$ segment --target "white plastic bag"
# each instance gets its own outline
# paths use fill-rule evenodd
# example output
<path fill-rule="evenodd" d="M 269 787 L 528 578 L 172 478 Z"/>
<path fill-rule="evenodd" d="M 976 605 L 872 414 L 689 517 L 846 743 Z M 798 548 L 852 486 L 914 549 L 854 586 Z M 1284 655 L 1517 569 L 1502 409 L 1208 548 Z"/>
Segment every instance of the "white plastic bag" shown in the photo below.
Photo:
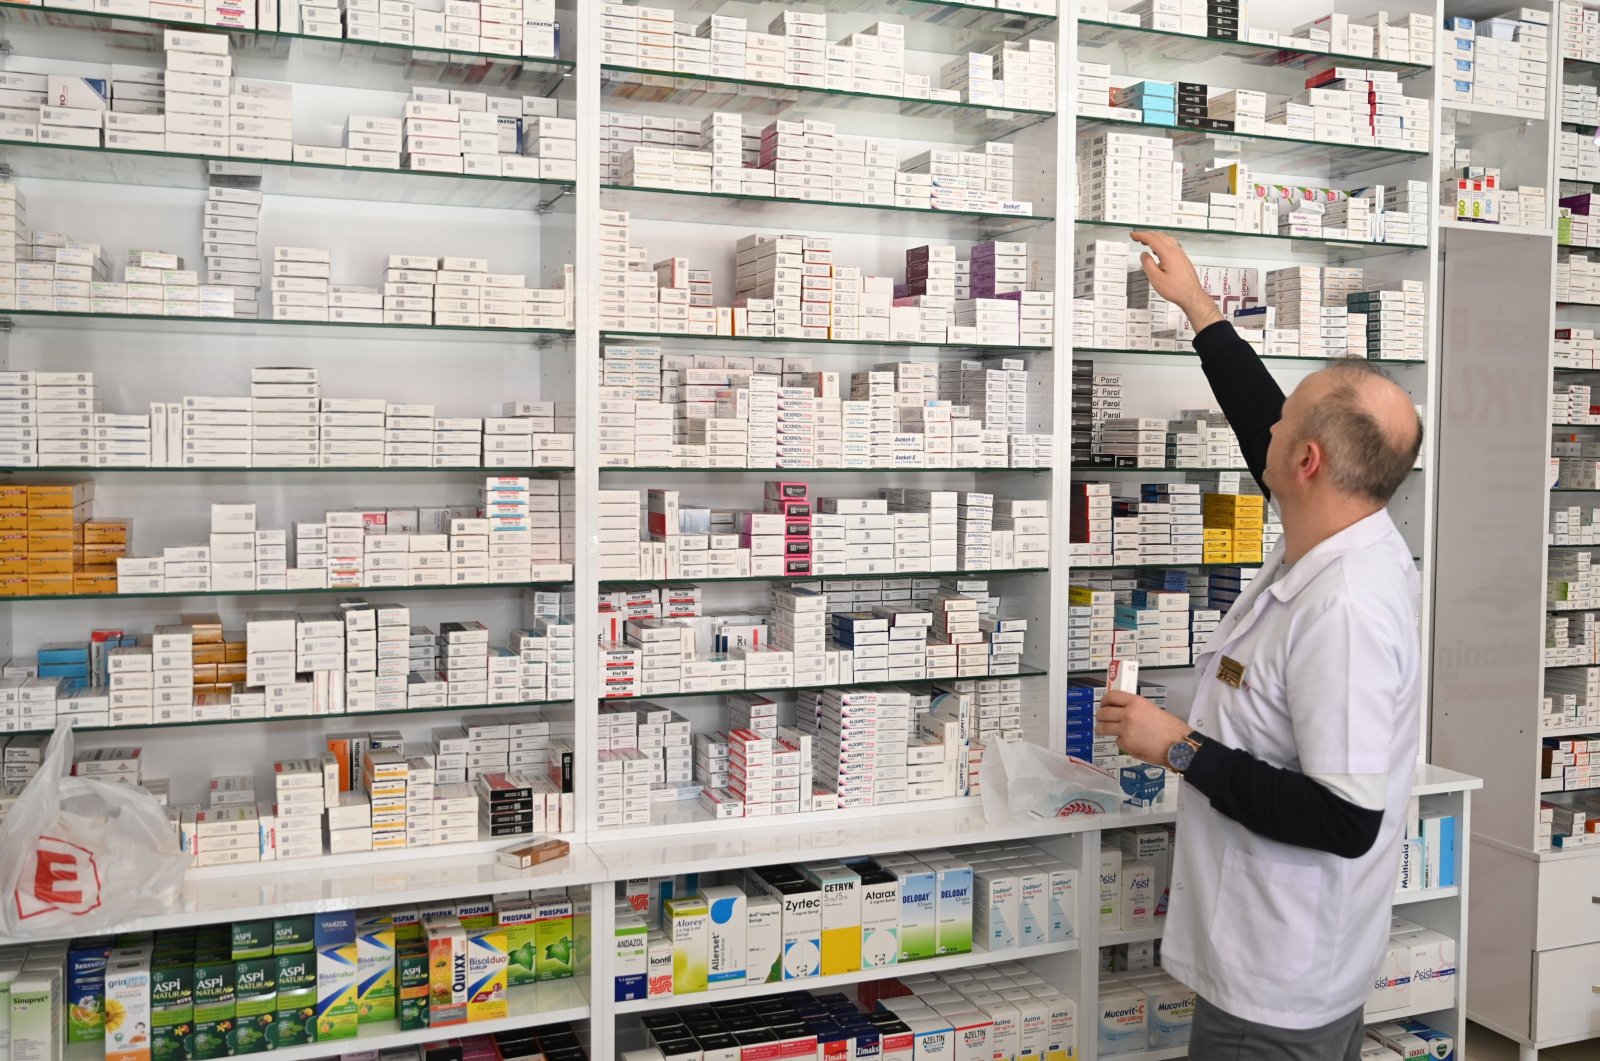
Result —
<path fill-rule="evenodd" d="M 41 769 L 22 791 L 0 829 L 0 936 L 18 938 L 47 935 L 62 936 L 102 930 L 143 915 L 173 909 L 190 859 L 178 851 L 164 809 L 151 794 L 133 786 L 71 775 L 74 735 L 65 725 L 53 734 Z"/>
<path fill-rule="evenodd" d="M 1126 798 L 1116 775 L 1090 764 L 1027 742 L 996 741 L 987 746 L 980 773 L 982 801 L 986 820 L 995 822 L 1021 815 L 1049 818 L 1108 813 L 1119 808 Z"/>

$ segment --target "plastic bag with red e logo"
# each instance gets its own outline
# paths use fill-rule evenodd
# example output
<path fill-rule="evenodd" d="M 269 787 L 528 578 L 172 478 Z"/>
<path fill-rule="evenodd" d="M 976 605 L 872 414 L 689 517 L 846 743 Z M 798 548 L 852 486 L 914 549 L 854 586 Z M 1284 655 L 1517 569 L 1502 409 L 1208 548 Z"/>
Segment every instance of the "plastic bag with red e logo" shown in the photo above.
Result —
<path fill-rule="evenodd" d="M 992 822 L 1020 816 L 1049 818 L 1110 813 L 1120 808 L 1126 798 L 1117 777 L 1099 767 L 1027 742 L 994 741 L 987 746 L 980 772 L 982 803 L 986 820 Z"/>
<path fill-rule="evenodd" d="M 21 939 L 46 935 L 59 936 L 104 930 L 140 916 L 174 909 L 190 858 L 180 853 L 163 807 L 150 793 L 134 786 L 72 775 L 74 735 L 64 726 L 52 735 L 40 770 L 25 787 L 0 826 L 0 936 Z"/>

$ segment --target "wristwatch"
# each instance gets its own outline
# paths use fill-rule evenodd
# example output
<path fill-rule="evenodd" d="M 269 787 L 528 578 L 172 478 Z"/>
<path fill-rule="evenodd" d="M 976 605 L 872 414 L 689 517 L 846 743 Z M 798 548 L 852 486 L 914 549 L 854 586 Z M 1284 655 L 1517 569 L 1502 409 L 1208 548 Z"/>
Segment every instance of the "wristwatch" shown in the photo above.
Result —
<path fill-rule="evenodd" d="M 1187 736 L 1170 747 L 1167 754 L 1169 768 L 1181 776 L 1188 770 L 1206 738 L 1194 732 L 1190 732 Z"/>

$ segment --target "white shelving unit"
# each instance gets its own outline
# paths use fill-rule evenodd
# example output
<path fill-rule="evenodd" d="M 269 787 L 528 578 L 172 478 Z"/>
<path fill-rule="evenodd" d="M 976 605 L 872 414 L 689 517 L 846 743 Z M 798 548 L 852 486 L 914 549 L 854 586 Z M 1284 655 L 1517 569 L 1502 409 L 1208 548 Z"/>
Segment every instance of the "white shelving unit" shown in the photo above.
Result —
<path fill-rule="evenodd" d="M 1505 186 L 1538 185 L 1548 189 L 1551 215 L 1530 229 L 1443 223 L 1442 398 L 1448 412 L 1441 425 L 1440 518 L 1452 531 L 1441 536 L 1435 594 L 1433 757 L 1437 763 L 1482 776 L 1490 795 L 1476 806 L 1469 1017 L 1520 1043 L 1524 1059 L 1533 1061 L 1539 1050 L 1600 1036 L 1600 997 L 1590 991 L 1600 953 L 1600 921 L 1594 885 L 1599 847 L 1541 851 L 1536 816 L 1540 801 L 1570 798 L 1541 787 L 1541 748 L 1544 737 L 1595 737 L 1593 729 L 1542 730 L 1545 660 L 1546 583 L 1550 559 L 1574 550 L 1548 544 L 1551 508 L 1594 504 L 1594 493 L 1549 486 L 1553 437 L 1594 437 L 1591 431 L 1551 423 L 1552 385 L 1593 382 L 1594 374 L 1557 367 L 1551 352 L 1554 328 L 1600 325 L 1594 308 L 1555 303 L 1555 262 L 1570 253 L 1557 242 L 1558 199 L 1592 190 L 1589 184 L 1557 179 L 1558 134 L 1579 129 L 1561 122 L 1561 88 L 1565 82 L 1592 83 L 1594 66 L 1568 59 L 1558 4 L 1542 3 L 1552 15 L 1551 87 L 1545 114 L 1470 134 L 1474 164 L 1502 167 Z M 1466 16 L 1492 14 L 1481 5 L 1461 5 Z"/>
<path fill-rule="evenodd" d="M 545 281 L 569 264 L 578 279 L 573 332 L 370 327 L 8 313 L 0 367 L 92 369 L 112 410 L 192 393 L 241 393 L 249 367 L 290 363 L 318 366 L 328 395 L 437 401 L 442 415 L 484 415 L 511 396 L 573 402 L 580 425 L 596 422 L 601 351 L 609 343 L 659 342 L 666 350 L 813 357 L 818 367 L 848 372 L 895 360 L 941 361 L 995 354 L 1024 359 L 1038 392 L 1033 430 L 1054 437 L 1054 469 L 872 471 L 601 469 L 594 433 L 580 430 L 570 479 L 577 502 L 575 573 L 570 589 L 579 646 L 598 641 L 597 490 L 672 486 L 696 504 L 750 506 L 767 478 L 807 479 L 815 492 L 856 497 L 884 486 L 926 486 L 1051 500 L 1053 564 L 1046 570 L 973 572 L 1030 624 L 1024 655 L 1024 723 L 1029 739 L 1058 748 L 1065 739 L 1066 645 L 1070 487 L 1075 478 L 1174 479 L 1181 472 L 1071 468 L 1071 361 L 1091 360 L 1127 374 L 1130 415 L 1165 417 L 1212 402 L 1195 354 L 1073 349 L 1070 271 L 1074 248 L 1085 240 L 1126 238 L 1127 227 L 1076 221 L 1076 138 L 1099 127 L 1180 136 L 1175 129 L 1076 114 L 1076 61 L 1110 62 L 1121 82 L 1151 76 L 1291 93 L 1324 56 L 1085 21 L 1024 16 L 946 0 L 816 0 L 834 39 L 883 19 L 907 24 L 907 48 L 920 66 L 1003 39 L 1039 38 L 1058 45 L 1056 111 L 995 113 L 977 107 L 813 90 L 774 94 L 769 86 L 607 67 L 601 60 L 600 4 L 562 0 L 562 60 L 483 65 L 471 57 L 413 57 L 396 49 L 235 34 L 236 73 L 297 82 L 297 132 L 362 106 L 393 106 L 412 82 L 554 96 L 579 125 L 577 181 L 571 184 L 269 166 L 261 243 L 333 247 L 336 261 L 369 262 L 386 253 L 482 255 Z M 505 1028 L 586 1018 L 591 1057 L 607 1061 L 633 1041 L 640 1013 L 718 998 L 845 986 L 896 970 L 620 1005 L 610 1001 L 614 888 L 627 879 L 1025 838 L 1082 870 L 1095 866 L 1107 831 L 1175 821 L 1176 782 L 1162 806 L 1089 819 L 986 822 L 977 797 L 785 818 L 712 822 L 693 804 L 661 805 L 650 826 L 596 828 L 597 658 L 580 649 L 573 701 L 536 705 L 575 740 L 577 812 L 570 857 L 521 876 L 496 866 L 493 842 L 192 872 L 179 909 L 123 927 L 147 928 L 548 888 L 588 889 L 593 958 L 571 987 L 515 1001 Z M 864 342 L 823 343 L 602 332 L 596 288 L 601 210 L 628 210 L 633 244 L 713 270 L 719 297 L 730 291 L 733 241 L 750 232 L 795 232 L 831 238 L 840 262 L 899 276 L 908 247 L 1001 238 L 1024 242 L 1053 284 L 1057 317 L 1051 348 L 1017 349 Z M 609 111 L 698 119 L 718 110 L 743 112 L 747 122 L 817 116 L 850 133 L 894 138 L 911 151 L 1005 139 L 1016 147 L 1018 196 L 1034 201 L 1034 218 L 868 208 L 607 186 L 600 168 L 600 115 Z M 131 152 L 68 151 L 0 142 L 0 163 L 26 189 L 34 225 L 105 242 L 110 259 L 131 247 L 197 247 L 205 159 Z M 255 470 L 96 472 L 97 511 L 135 516 L 140 543 L 192 540 L 209 501 L 257 500 L 267 527 L 357 503 L 433 504 L 470 499 L 483 470 Z M 378 725 L 420 737 L 442 720 L 432 711 L 81 732 L 81 746 L 143 745 L 149 774 L 170 776 L 177 795 L 215 773 L 257 772 L 266 761 L 309 755 L 328 733 Z M 1361 265 L 1373 280 L 1422 280 L 1431 307 L 1440 304 L 1434 230 L 1417 246 L 1181 231 L 1198 262 L 1272 268 L 1292 264 Z M 8 68 L 36 70 L 118 60 L 150 44 L 147 22 L 0 5 Z M 1245 159 L 1256 172 L 1354 186 L 1435 177 L 1436 155 L 1217 133 L 1214 154 Z M 1100 947 L 1158 936 L 1158 930 L 1101 934 L 1087 889 L 1080 887 L 1077 941 L 917 963 L 917 971 L 1019 960 L 1075 997 L 1080 1005 L 1078 1057 L 1093 1061 Z M 144 629 L 177 618 L 177 601 L 99 598 L 0 601 L 0 655 L 30 656 L 42 642 L 80 638 L 90 624 Z M 1385 362 L 1426 412 L 1430 445 L 1392 509 L 1422 565 L 1426 599 L 1433 598 L 1440 413 L 1437 343 L 1430 332 L 1426 362 Z M 410 603 L 416 623 L 477 617 L 498 634 L 519 624 L 522 587 L 489 586 L 427 592 L 375 590 L 347 594 Z M 1458 888 L 1403 896 L 1408 916 L 1465 940 L 1466 846 Z M 680 19 L 738 13 L 761 25 L 788 6 L 775 0 L 677 0 Z M 708 610 L 755 605 L 779 579 L 703 581 Z M 231 629 L 248 611 L 319 606 L 317 595 L 252 602 L 253 593 L 183 604 L 222 612 Z M 1466 814 L 1472 779 L 1431 770 L 1418 792 Z M 718 696 L 656 697 L 708 731 L 725 724 Z M 1326 13 L 1328 0 L 1290 0 L 1254 16 L 1285 30 Z M 1339 10 L 1441 13 L 1436 0 L 1362 1 Z M 373 1027 L 347 1049 L 373 1050 L 420 1041 L 414 1034 Z M 1190 668 L 1148 669 L 1182 704 L 1194 682 Z M 1286 390 L 1323 363 L 1315 359 L 1270 360 Z M 1399 64 L 1409 95 L 1432 96 L 1430 69 Z M 1431 1018 L 1459 1035 L 1461 1006 Z M 1432 607 L 1423 609 L 1422 637 L 1434 639 Z M 1182 1050 L 1136 1055 L 1144 1061 L 1183 1056 Z"/>

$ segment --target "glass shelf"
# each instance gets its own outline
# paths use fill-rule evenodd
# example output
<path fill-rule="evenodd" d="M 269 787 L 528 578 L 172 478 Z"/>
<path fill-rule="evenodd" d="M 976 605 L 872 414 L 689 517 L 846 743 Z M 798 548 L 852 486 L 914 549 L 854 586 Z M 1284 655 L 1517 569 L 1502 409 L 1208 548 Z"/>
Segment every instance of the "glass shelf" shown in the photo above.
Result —
<path fill-rule="evenodd" d="M 1090 565 L 1079 563 L 1072 565 L 1072 572 L 1099 572 L 1149 570 L 1209 570 L 1215 568 L 1231 568 L 1258 569 L 1265 565 L 1261 563 L 1202 563 L 1166 561 L 1152 563 L 1098 565 Z"/>
<path fill-rule="evenodd" d="M 1010 678 L 1031 678 L 1048 676 L 1047 670 L 1022 666 L 1016 674 L 990 674 L 918 679 L 897 679 L 863 682 L 841 682 L 773 687 L 761 687 L 733 690 L 660 693 L 625 697 L 599 697 L 599 702 L 636 701 L 647 701 L 728 696 L 747 694 L 770 694 L 809 691 L 834 688 L 867 689 Z"/>
<path fill-rule="evenodd" d="M 1407 149 L 1319 142 L 1266 134 L 1206 131 L 1139 121 L 1091 116 L 1080 116 L 1077 123 L 1079 132 L 1126 129 L 1157 135 L 1175 134 L 1171 138 L 1179 142 L 1198 142 L 1205 139 L 1233 141 L 1239 145 L 1238 152 L 1259 168 L 1270 169 L 1274 164 L 1297 168 L 1314 167 L 1346 173 L 1427 159 L 1429 153 Z"/>
<path fill-rule="evenodd" d="M 45 145 L 24 141 L 0 140 L 0 160 L 16 177 L 139 186 L 204 190 L 213 184 L 212 163 L 227 164 L 215 183 L 257 189 L 268 194 L 496 209 L 536 210 L 569 195 L 574 186 L 567 182 L 276 161 L 242 160 L 173 152 Z"/>
<path fill-rule="evenodd" d="M 697 223 L 771 226 L 777 228 L 819 228 L 873 235 L 916 235 L 938 233 L 957 239 L 979 241 L 992 238 L 1005 238 L 1055 222 L 1054 216 L 1034 215 L 1025 216 L 991 213 L 814 201 L 772 196 L 740 195 L 606 184 L 601 187 L 608 207 L 628 210 L 631 217 L 676 220 L 690 219 Z M 721 212 L 703 213 L 695 199 L 722 205 Z"/>
<path fill-rule="evenodd" d="M 997 467 L 991 466 L 971 468 L 955 467 L 881 468 L 781 468 L 759 467 L 721 468 L 642 466 L 626 467 L 601 467 L 600 474 L 629 473 L 716 475 L 721 474 L 758 474 L 781 475 L 845 474 L 864 475 L 901 474 L 947 474 L 951 473 L 982 474 L 1015 473 L 1020 472 L 1045 474 L 1053 470 L 1048 467 Z"/>
<path fill-rule="evenodd" d="M 570 339 L 575 335 L 571 329 L 525 328 L 519 329 L 327 322 L 279 321 L 254 318 L 223 318 L 12 310 L 0 310 L 0 327 L 11 326 L 29 329 L 58 329 L 74 332 L 97 331 L 182 332 L 234 337 L 254 335 L 262 337 L 303 338 L 362 337 L 395 341 L 438 340 L 453 343 L 492 343 L 526 345 L 531 338 Z"/>
<path fill-rule="evenodd" d="M 842 14 L 881 14 L 896 21 L 911 22 L 906 28 L 907 38 L 920 26 L 935 26 L 953 29 L 980 29 L 991 35 L 1007 35 L 1023 37 L 1056 21 L 1054 14 L 1030 14 L 1025 11 L 1007 11 L 1004 4 L 963 3 L 958 0 L 810 0 L 805 9 Z M 718 14 L 730 5 L 730 0 L 695 0 L 681 9 L 698 14 Z"/>
<path fill-rule="evenodd" d="M 412 84 L 469 85 L 480 91 L 499 89 L 520 95 L 549 95 L 574 73 L 576 64 L 566 60 L 426 49 L 409 46 L 263 30 L 224 30 L 218 27 L 133 16 L 117 16 L 58 7 L 0 4 L 0 20 L 9 24 L 6 34 L 15 54 L 102 64 L 132 62 L 129 52 L 147 53 L 161 67 L 165 28 L 227 32 L 236 76 L 287 80 L 283 67 L 292 66 L 296 83 L 332 85 L 373 90 L 408 91 Z M 29 27 L 41 27 L 48 32 L 30 33 Z M 83 31 L 70 36 L 59 30 Z"/>
<path fill-rule="evenodd" d="M 990 106 L 981 104 L 914 99 L 884 94 L 792 85 L 712 75 L 689 74 L 608 63 L 601 64 L 602 94 L 608 98 L 628 98 L 641 101 L 690 104 L 706 109 L 772 117 L 789 115 L 791 111 L 848 111 L 852 117 L 890 116 L 929 119 L 945 122 L 976 123 L 978 129 L 966 129 L 967 135 L 993 140 L 1056 117 L 1055 112 Z"/>
<path fill-rule="evenodd" d="M 1177 358 L 1198 360 L 1199 354 L 1192 350 L 1172 351 L 1093 348 L 1074 348 L 1073 359 L 1107 358 L 1114 359 Z M 1413 359 L 1310 357 L 1271 355 L 1260 355 L 1262 360 L 1295 363 L 1321 364 L 1341 360 L 1362 360 L 1375 364 L 1410 366 L 1424 366 L 1426 361 Z"/>
<path fill-rule="evenodd" d="M 1121 47 L 1137 54 L 1140 73 L 1150 76 L 1221 58 L 1236 58 L 1252 65 L 1304 70 L 1316 66 L 1336 64 L 1399 72 L 1403 77 L 1427 72 L 1431 66 L 1336 53 L 1312 51 L 1122 25 L 1098 20 L 1079 19 L 1079 48 Z"/>
<path fill-rule="evenodd" d="M 354 717 L 348 713 L 328 715 L 275 715 L 262 718 L 227 719 L 200 721 L 157 723 L 145 725 L 90 727 L 80 727 L 75 732 L 88 732 L 191 728 L 206 726 L 233 726 L 269 724 L 279 722 L 295 722 L 319 719 L 345 719 Z M 503 704 L 487 704 L 429 708 L 410 708 L 393 711 L 361 712 L 356 714 L 362 719 L 387 716 L 426 715 L 448 713 L 466 713 L 484 711 L 504 711 L 572 704 L 572 699 L 528 701 Z"/>
<path fill-rule="evenodd" d="M 191 475 L 252 473 L 333 475 L 348 474 L 456 474 L 523 477 L 571 474 L 575 469 L 571 467 L 516 468 L 498 467 L 398 467 L 376 466 L 350 467 L 286 467 L 264 466 L 186 467 L 16 466 L 0 465 L 0 474 L 16 473 L 87 474 L 98 476 L 108 474 L 168 474 Z"/>
<path fill-rule="evenodd" d="M 850 353 L 863 349 L 888 348 L 940 352 L 987 353 L 998 355 L 1013 355 L 1022 352 L 1051 350 L 1049 346 L 1024 347 L 995 345 L 927 343 L 875 340 L 814 339 L 725 335 L 698 335 L 682 333 L 641 332 L 606 330 L 601 332 L 601 340 L 636 344 L 643 342 L 676 341 L 698 344 L 719 343 L 787 346 L 794 345 L 816 348 L 831 347 L 849 348 Z"/>
<path fill-rule="evenodd" d="M 1550 489 L 1550 493 L 1600 493 L 1600 487 L 1590 488 L 1566 487 L 1557 486 Z"/>
<path fill-rule="evenodd" d="M 572 582 L 505 582 L 497 583 L 433 586 L 374 587 L 370 586 L 303 589 L 231 591 L 122 593 L 36 595 L 18 596 L 0 596 L 0 604 L 71 601 L 76 600 L 113 601 L 136 599 L 178 599 L 208 597 L 223 598 L 346 595 L 358 595 L 368 593 L 402 593 L 520 589 L 563 589 L 571 586 Z"/>
<path fill-rule="evenodd" d="M 1051 568 L 1013 568 L 1009 569 L 921 571 L 876 574 L 860 574 L 785 576 L 741 576 L 710 578 L 689 578 L 681 576 L 663 579 L 602 579 L 599 584 L 610 587 L 643 586 L 683 582 L 699 585 L 726 583 L 788 583 L 829 582 L 845 580 L 877 580 L 954 577 L 975 579 L 1024 574 L 1042 574 L 1050 572 Z"/>
<path fill-rule="evenodd" d="M 1186 242 L 1212 244 L 1246 240 L 1280 244 L 1290 253 L 1329 251 L 1344 252 L 1351 248 L 1359 248 L 1373 255 L 1427 249 L 1427 244 L 1393 243 L 1380 243 L 1371 241 L 1285 235 L 1273 233 L 1248 233 L 1107 221 L 1091 219 L 1077 219 L 1074 224 L 1092 236 L 1096 230 L 1113 229 L 1123 231 L 1144 230 L 1176 234 Z"/>
<path fill-rule="evenodd" d="M 1244 467 L 1215 468 L 1194 466 L 1186 467 L 1139 468 L 1089 463 L 1075 463 L 1071 466 L 1073 471 L 1128 473 L 1184 473 L 1231 472 L 1246 473 L 1251 470 Z"/>

